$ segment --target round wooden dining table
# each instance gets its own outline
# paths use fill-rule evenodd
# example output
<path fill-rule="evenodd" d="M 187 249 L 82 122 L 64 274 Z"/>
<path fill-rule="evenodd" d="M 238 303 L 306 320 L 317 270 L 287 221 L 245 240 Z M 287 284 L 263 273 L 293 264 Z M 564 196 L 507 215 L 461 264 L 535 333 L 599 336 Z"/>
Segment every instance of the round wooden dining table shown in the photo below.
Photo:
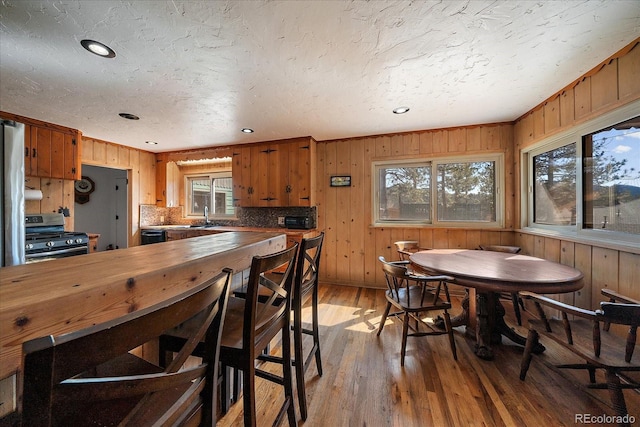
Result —
<path fill-rule="evenodd" d="M 455 284 L 469 288 L 471 295 L 462 302 L 463 312 L 452 320 L 453 326 L 466 325 L 468 335 L 474 333 L 477 341 L 475 353 L 478 357 L 490 361 L 493 357 L 492 344 L 499 344 L 503 335 L 518 344 L 524 345 L 526 338 L 520 335 L 506 324 L 504 318 L 505 311 L 498 299 L 500 292 L 528 291 L 543 294 L 553 294 L 573 292 L 583 288 L 583 274 L 575 268 L 539 258 L 525 255 L 499 252 L 459 249 L 432 249 L 414 253 L 409 257 L 413 267 L 428 274 L 447 275 L 455 278 Z M 540 345 L 534 351 L 538 353 L 544 351 L 544 347 Z"/>

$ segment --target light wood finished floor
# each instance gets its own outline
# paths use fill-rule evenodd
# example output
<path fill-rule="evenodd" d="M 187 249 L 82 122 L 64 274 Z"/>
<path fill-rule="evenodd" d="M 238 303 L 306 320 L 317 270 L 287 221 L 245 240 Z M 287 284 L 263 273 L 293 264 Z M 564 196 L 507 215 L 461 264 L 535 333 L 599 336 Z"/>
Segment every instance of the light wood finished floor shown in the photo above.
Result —
<path fill-rule="evenodd" d="M 513 345 L 503 345 L 495 349 L 495 360 L 483 362 L 473 354 L 474 341 L 464 336 L 463 327 L 459 328 L 455 338 L 458 351 L 458 361 L 453 361 L 446 335 L 429 337 L 409 338 L 404 369 L 400 367 L 401 324 L 395 319 L 388 320 L 380 337 L 375 336 L 385 304 L 382 290 L 338 286 L 320 285 L 320 330 L 324 375 L 319 378 L 314 364 L 307 371 L 306 379 L 309 417 L 301 426 L 341 426 L 356 427 L 399 426 L 576 426 L 575 414 L 613 415 L 606 390 L 587 390 L 583 385 L 588 379 L 586 372 L 576 373 L 549 368 L 550 363 L 564 354 L 563 362 L 567 360 L 567 354 L 546 341 L 547 350 L 543 356 L 534 357 L 525 383 L 518 379 L 521 349 Z M 260 419 L 257 425 L 270 426 L 282 401 L 282 388 L 257 378 L 257 412 Z M 242 403 L 238 402 L 219 422 L 218 426 L 242 426 Z M 640 394 L 627 390 L 625 395 L 629 412 L 640 426 Z M 274 343 L 272 351 L 279 352 L 278 343 Z M 310 318 L 310 309 L 305 309 L 306 319 Z M 511 306 L 505 304 L 508 313 L 512 313 Z M 518 328 L 525 335 L 526 328 Z M 298 418 L 301 414 L 295 404 Z"/>

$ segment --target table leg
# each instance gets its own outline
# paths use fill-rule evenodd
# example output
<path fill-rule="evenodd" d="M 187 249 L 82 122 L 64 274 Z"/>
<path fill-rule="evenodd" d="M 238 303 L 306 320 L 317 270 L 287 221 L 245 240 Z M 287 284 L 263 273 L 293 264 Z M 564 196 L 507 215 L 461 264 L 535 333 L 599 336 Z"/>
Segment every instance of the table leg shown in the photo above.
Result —
<path fill-rule="evenodd" d="M 504 317 L 506 312 L 499 299 L 499 294 L 492 292 L 480 292 L 471 288 L 471 295 L 468 289 L 461 303 L 463 311 L 450 319 L 453 327 L 466 326 L 466 335 L 476 339 L 475 354 L 483 360 L 493 360 L 493 354 L 492 345 L 496 345 L 501 343 L 503 335 L 515 343 L 524 346 L 527 338 L 520 335 L 506 324 Z M 539 354 L 545 351 L 545 347 L 538 343 L 532 352 Z M 435 323 L 437 327 L 444 329 L 444 320 L 439 316 Z"/>
<path fill-rule="evenodd" d="M 476 343 L 474 353 L 480 358 L 484 360 L 493 360 L 493 351 L 491 347 L 492 341 L 492 329 L 491 325 L 494 321 L 493 317 L 495 305 L 491 303 L 492 298 L 491 293 L 481 292 L 477 292 L 476 297 Z"/>
<path fill-rule="evenodd" d="M 517 344 L 524 346 L 526 342 L 526 337 L 521 336 L 512 328 L 507 325 L 504 319 L 505 314 L 505 310 L 499 299 L 499 294 L 492 292 L 477 292 L 476 305 L 477 314 L 476 317 L 477 321 L 476 334 L 477 344 L 476 342 L 475 352 L 478 357 L 485 360 L 490 360 L 494 357 L 491 345 L 500 344 L 502 335 Z M 545 351 L 545 347 L 539 343 L 533 349 L 534 354 L 539 354 Z"/>

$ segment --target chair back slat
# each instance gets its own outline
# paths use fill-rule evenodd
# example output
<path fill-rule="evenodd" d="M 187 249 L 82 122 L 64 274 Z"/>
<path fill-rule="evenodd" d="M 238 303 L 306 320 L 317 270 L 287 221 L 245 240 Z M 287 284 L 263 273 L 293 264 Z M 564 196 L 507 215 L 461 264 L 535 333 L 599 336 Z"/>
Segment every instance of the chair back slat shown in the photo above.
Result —
<path fill-rule="evenodd" d="M 295 277 L 297 288 L 293 299 L 302 298 L 317 286 L 319 267 L 321 252 L 324 236 L 323 232 L 316 237 L 303 239 L 299 251 Z"/>
<path fill-rule="evenodd" d="M 101 424 L 103 418 L 124 425 L 147 425 L 149 416 L 155 418 L 165 415 L 172 419 L 190 418 L 196 414 L 206 422 L 215 418 L 214 400 L 220 338 L 232 271 L 226 268 L 221 274 L 175 297 L 153 306 L 83 330 L 54 337 L 44 337 L 24 343 L 23 407 L 22 411 L 23 425 L 38 426 L 81 424 L 87 418 Z M 174 327 L 190 319 L 197 319 L 201 322 L 169 367 L 165 370 L 133 355 L 129 351 L 159 336 L 166 330 Z M 180 371 L 195 346 L 203 340 L 209 352 L 199 365 Z M 169 396 L 179 398 L 183 405 L 174 406 Z"/>
<path fill-rule="evenodd" d="M 419 247 L 419 242 L 414 240 L 405 240 L 399 241 L 394 242 L 397 251 L 399 256 L 399 260 L 404 261 L 408 260 L 410 255 L 414 253 L 423 249 Z"/>
<path fill-rule="evenodd" d="M 291 306 L 291 296 L 294 274 L 294 270 L 298 246 L 297 242 L 294 246 L 273 254 L 253 257 L 247 289 L 244 313 L 243 345 L 253 345 L 256 336 L 264 330 L 274 326 L 282 317 L 289 313 Z"/>
<path fill-rule="evenodd" d="M 612 302 L 601 302 L 599 311 L 597 311 L 600 318 L 604 321 L 632 326 L 640 326 L 640 304 L 610 303 Z"/>

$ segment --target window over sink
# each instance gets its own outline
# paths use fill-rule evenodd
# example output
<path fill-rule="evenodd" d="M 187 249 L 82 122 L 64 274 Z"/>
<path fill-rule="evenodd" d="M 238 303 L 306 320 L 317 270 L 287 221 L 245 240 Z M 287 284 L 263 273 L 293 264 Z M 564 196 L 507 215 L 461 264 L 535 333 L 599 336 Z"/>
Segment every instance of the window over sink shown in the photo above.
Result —
<path fill-rule="evenodd" d="M 233 190 L 231 172 L 220 172 L 216 173 L 191 175 L 185 175 L 187 217 L 204 217 L 205 211 L 205 207 L 207 207 L 209 219 L 235 217 L 235 210 L 233 204 Z"/>

